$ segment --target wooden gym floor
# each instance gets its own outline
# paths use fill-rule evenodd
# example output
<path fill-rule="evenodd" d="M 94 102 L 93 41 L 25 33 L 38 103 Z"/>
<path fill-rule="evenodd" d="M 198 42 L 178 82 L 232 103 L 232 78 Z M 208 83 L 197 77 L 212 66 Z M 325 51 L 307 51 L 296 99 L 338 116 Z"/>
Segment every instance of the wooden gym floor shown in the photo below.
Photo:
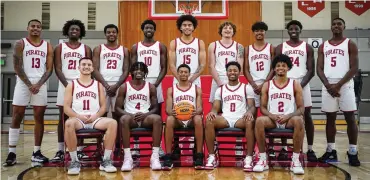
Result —
<path fill-rule="evenodd" d="M 366 180 L 370 179 L 370 133 L 366 132 L 360 132 L 358 141 L 359 155 L 361 162 L 361 167 L 349 167 L 346 152 L 348 148 L 348 141 L 345 126 L 337 126 L 336 148 L 338 152 L 339 162 L 333 164 L 329 166 L 305 167 L 305 175 L 301 176 L 294 175 L 286 169 L 279 167 L 270 167 L 269 171 L 262 173 L 244 173 L 241 168 L 233 167 L 220 167 L 212 171 L 202 170 L 194 170 L 194 168 L 188 167 L 175 168 L 171 171 L 152 171 L 147 167 L 136 168 L 131 172 L 104 173 L 95 168 L 82 168 L 81 172 L 79 176 L 67 176 L 63 167 L 37 167 L 33 168 L 30 159 L 33 149 L 33 141 L 32 126 L 24 126 L 25 133 L 20 135 L 19 144 L 17 148 L 17 156 L 18 164 L 12 167 L 2 167 L 1 174 L 1 179 L 6 180 L 11 180 L 22 179 L 29 180 L 36 179 L 40 180 L 61 179 L 80 180 L 106 179 L 115 180 L 150 179 L 157 180 L 161 179 L 170 180 L 174 179 L 183 180 L 181 179 L 211 180 L 226 179 L 230 180 L 269 179 L 290 179 L 294 180 L 307 179 L 316 179 L 320 180 L 333 179 L 339 180 L 343 179 Z M 42 147 L 42 151 L 44 155 L 51 159 L 55 155 L 57 148 L 57 136 L 55 130 L 55 126 L 45 127 L 46 132 L 44 136 Z M 324 152 L 326 147 L 326 141 L 324 127 L 320 126 L 316 126 L 314 149 L 317 156 L 321 156 Z M 8 151 L 8 134 L 1 134 L 1 162 L 5 161 Z M 306 151 L 306 139 L 305 141 L 304 151 Z"/>

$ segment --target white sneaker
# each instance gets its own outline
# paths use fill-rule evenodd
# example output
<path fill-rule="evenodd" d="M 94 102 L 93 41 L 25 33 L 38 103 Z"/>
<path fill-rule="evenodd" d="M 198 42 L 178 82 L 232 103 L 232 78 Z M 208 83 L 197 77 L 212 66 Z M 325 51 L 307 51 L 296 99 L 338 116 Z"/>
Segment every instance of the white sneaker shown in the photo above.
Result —
<path fill-rule="evenodd" d="M 102 172 L 103 170 L 108 173 L 115 172 L 117 171 L 116 167 L 113 166 L 113 164 L 111 160 L 104 160 L 101 164 L 99 168 Z"/>
<path fill-rule="evenodd" d="M 299 158 L 292 158 L 291 166 L 290 169 L 294 174 L 298 174 L 302 175 L 304 174 L 304 170 L 302 166 L 300 160 L 299 162 Z"/>
<path fill-rule="evenodd" d="M 207 169 L 211 170 L 215 168 L 216 166 L 216 160 L 215 156 L 209 156 L 207 160 L 207 162 L 205 166 L 205 169 Z"/>
<path fill-rule="evenodd" d="M 68 168 L 68 175 L 78 175 L 80 173 L 80 169 L 81 165 L 79 161 L 72 161 L 69 167 Z"/>
<path fill-rule="evenodd" d="M 152 154 L 151 157 L 150 162 L 150 166 L 152 170 L 161 170 L 162 168 L 159 158 L 159 154 Z"/>
<path fill-rule="evenodd" d="M 252 172 L 253 170 L 253 161 L 252 156 L 246 156 L 246 158 L 244 160 L 244 166 L 243 170 L 247 172 Z"/>
<path fill-rule="evenodd" d="M 260 158 L 256 165 L 253 167 L 253 171 L 256 172 L 263 172 L 264 170 L 268 170 L 269 168 L 269 167 L 266 160 L 264 159 L 262 159 Z"/>
<path fill-rule="evenodd" d="M 122 168 L 121 166 L 121 171 L 131 171 L 133 168 L 133 161 L 132 157 L 125 157 L 123 163 Z"/>

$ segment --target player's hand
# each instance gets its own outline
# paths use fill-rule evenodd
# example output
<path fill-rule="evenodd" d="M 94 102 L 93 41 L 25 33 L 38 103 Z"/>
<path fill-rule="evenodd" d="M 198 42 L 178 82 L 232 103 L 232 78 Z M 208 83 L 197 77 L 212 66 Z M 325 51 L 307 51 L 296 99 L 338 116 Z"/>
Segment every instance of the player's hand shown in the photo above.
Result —
<path fill-rule="evenodd" d="M 88 116 L 82 115 L 77 115 L 76 117 L 84 123 L 86 124 L 88 123 L 86 123 L 89 118 Z"/>
<path fill-rule="evenodd" d="M 254 89 L 254 92 L 258 95 L 260 95 L 262 88 L 263 84 L 259 85 L 258 84 L 256 89 Z"/>
<path fill-rule="evenodd" d="M 93 114 L 89 116 L 88 117 L 88 118 L 86 122 L 84 123 L 87 124 L 92 123 L 98 118 L 97 114 Z"/>
<path fill-rule="evenodd" d="M 279 116 L 275 114 L 273 114 L 268 117 L 275 122 L 277 121 Z"/>
<path fill-rule="evenodd" d="M 201 111 L 196 110 L 192 111 L 192 117 L 196 116 L 197 115 L 201 115 L 202 113 L 202 111 Z"/>
<path fill-rule="evenodd" d="M 280 124 L 285 124 L 291 117 L 288 115 L 282 115 L 278 116 L 278 118 L 276 122 Z"/>
<path fill-rule="evenodd" d="M 254 117 L 252 113 L 250 112 L 246 112 L 243 116 L 244 121 L 253 121 L 254 119 Z"/>
<path fill-rule="evenodd" d="M 174 109 L 172 109 L 172 114 L 171 115 L 175 117 L 177 116 L 176 110 Z"/>
<path fill-rule="evenodd" d="M 218 81 L 216 82 L 218 87 L 222 86 L 224 83 L 222 81 Z"/>
<path fill-rule="evenodd" d="M 30 90 L 32 94 L 37 94 L 38 93 L 40 88 L 41 88 L 41 85 L 38 84 L 34 84 L 30 86 L 32 87 L 28 89 Z"/>
<path fill-rule="evenodd" d="M 134 115 L 134 120 L 138 122 L 141 121 L 143 121 L 147 115 L 145 114 L 147 113 L 143 113 L 139 112 Z"/>
<path fill-rule="evenodd" d="M 212 121 L 216 119 L 216 114 L 213 112 L 211 112 L 207 115 L 206 120 L 208 121 Z"/>
<path fill-rule="evenodd" d="M 107 91 L 108 96 L 113 97 L 116 95 L 117 90 L 119 87 L 119 86 L 115 84 L 111 86 L 110 86 L 108 90 Z"/>
<path fill-rule="evenodd" d="M 333 97 L 340 97 L 339 91 L 340 87 L 339 88 L 337 84 L 330 84 L 326 86 L 328 93 Z"/>

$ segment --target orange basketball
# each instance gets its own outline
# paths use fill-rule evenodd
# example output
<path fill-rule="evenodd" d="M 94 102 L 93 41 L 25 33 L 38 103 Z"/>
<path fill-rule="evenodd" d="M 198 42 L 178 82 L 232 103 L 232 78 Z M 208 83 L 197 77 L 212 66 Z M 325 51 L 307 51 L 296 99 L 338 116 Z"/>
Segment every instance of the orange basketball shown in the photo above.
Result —
<path fill-rule="evenodd" d="M 190 120 L 193 112 L 194 110 L 194 106 L 188 102 L 180 102 L 176 104 L 175 109 L 177 115 L 176 118 L 182 121 Z"/>

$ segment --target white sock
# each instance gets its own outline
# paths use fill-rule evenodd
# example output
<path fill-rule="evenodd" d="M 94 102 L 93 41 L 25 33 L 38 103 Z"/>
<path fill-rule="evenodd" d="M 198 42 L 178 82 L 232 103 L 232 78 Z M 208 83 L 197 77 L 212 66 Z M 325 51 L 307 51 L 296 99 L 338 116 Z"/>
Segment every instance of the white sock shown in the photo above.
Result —
<path fill-rule="evenodd" d="M 313 149 L 313 145 L 308 145 L 308 150 L 312 151 Z"/>
<path fill-rule="evenodd" d="M 357 153 L 357 145 L 349 144 L 349 149 L 348 153 L 351 155 L 356 155 Z"/>
<path fill-rule="evenodd" d="M 82 151 L 83 150 L 83 146 L 78 146 L 77 149 L 77 151 Z"/>
<path fill-rule="evenodd" d="M 12 152 L 16 154 L 16 148 L 14 147 L 10 148 L 12 147 L 9 147 L 9 153 Z"/>
<path fill-rule="evenodd" d="M 103 160 L 109 160 L 111 156 L 112 150 L 109 150 L 105 149 L 104 154 Z"/>
<path fill-rule="evenodd" d="M 153 147 L 152 150 L 152 154 L 159 154 L 159 147 Z"/>
<path fill-rule="evenodd" d="M 211 157 L 211 156 L 215 157 L 215 154 L 209 154 L 209 157 Z"/>
<path fill-rule="evenodd" d="M 20 129 L 17 129 L 9 128 L 9 146 L 16 146 L 18 142 L 19 138 L 19 135 Z M 15 154 L 16 150 L 16 147 L 9 147 L 9 152 L 13 152 L 13 150 Z"/>
<path fill-rule="evenodd" d="M 41 146 L 34 146 L 34 153 L 40 150 L 41 148 Z"/>
<path fill-rule="evenodd" d="M 335 143 L 327 143 L 327 147 L 326 152 L 333 152 L 331 151 L 335 149 Z"/>
<path fill-rule="evenodd" d="M 294 153 L 293 151 L 292 159 L 299 159 L 300 153 Z"/>
<path fill-rule="evenodd" d="M 77 155 L 77 151 L 72 151 L 74 152 L 70 152 L 71 160 L 74 161 L 79 161 Z"/>
<path fill-rule="evenodd" d="M 125 157 L 130 158 L 132 159 L 130 148 L 124 148 L 124 158 L 127 158 Z"/>
<path fill-rule="evenodd" d="M 266 153 L 264 152 L 265 153 L 260 153 L 259 155 L 261 160 L 266 160 Z"/>
<path fill-rule="evenodd" d="M 58 142 L 58 150 L 60 151 L 64 151 L 64 142 Z"/>

